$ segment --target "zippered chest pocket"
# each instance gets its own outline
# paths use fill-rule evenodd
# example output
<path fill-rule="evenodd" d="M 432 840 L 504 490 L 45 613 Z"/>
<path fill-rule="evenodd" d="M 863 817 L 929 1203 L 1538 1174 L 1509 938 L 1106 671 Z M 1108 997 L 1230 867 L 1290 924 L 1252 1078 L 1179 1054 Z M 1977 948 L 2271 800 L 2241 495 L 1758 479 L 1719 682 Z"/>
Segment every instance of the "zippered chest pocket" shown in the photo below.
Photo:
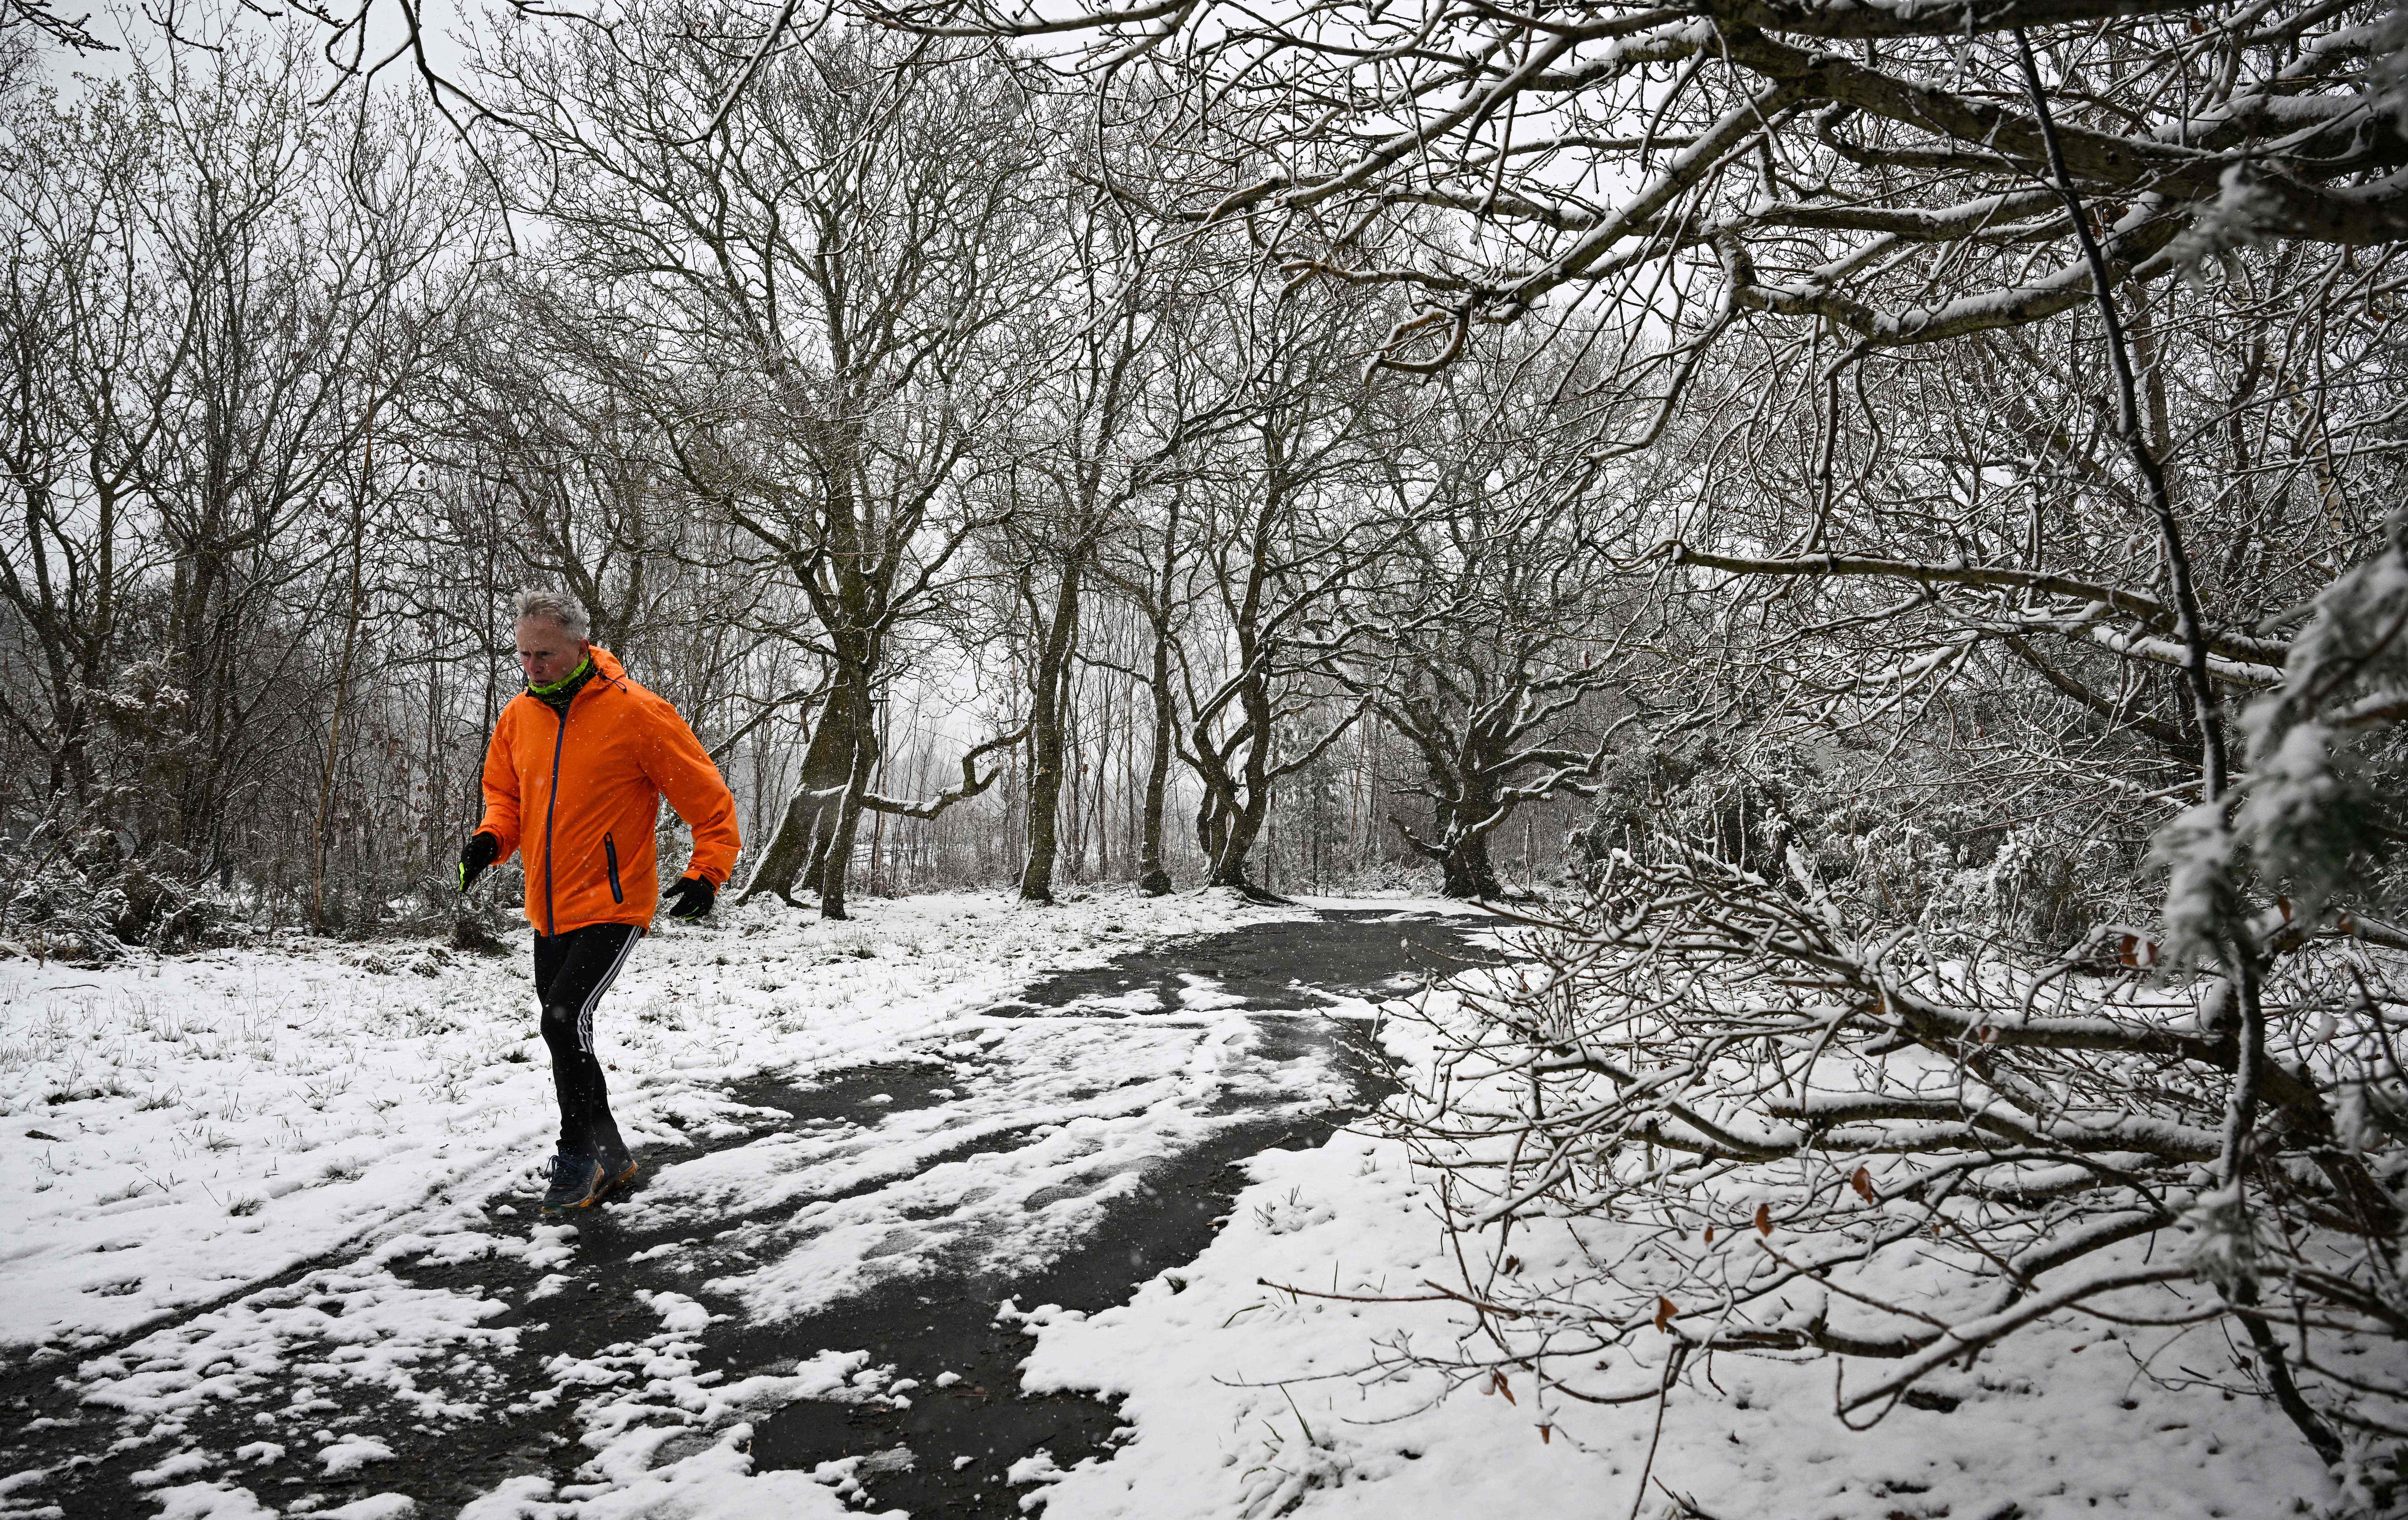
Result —
<path fill-rule="evenodd" d="M 614 903 L 624 903 L 624 898 L 613 834 L 605 832 L 604 844 L 609 884 Z"/>

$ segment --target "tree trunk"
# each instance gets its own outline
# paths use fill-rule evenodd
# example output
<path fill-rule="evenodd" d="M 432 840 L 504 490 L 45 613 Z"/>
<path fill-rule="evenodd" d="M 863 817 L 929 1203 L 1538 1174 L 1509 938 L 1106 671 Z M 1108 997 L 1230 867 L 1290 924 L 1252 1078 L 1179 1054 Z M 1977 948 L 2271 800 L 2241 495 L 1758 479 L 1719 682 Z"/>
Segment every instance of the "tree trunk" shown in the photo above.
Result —
<path fill-rule="evenodd" d="M 1024 901 L 1052 903 L 1059 837 L 1059 807 L 1064 780 L 1067 692 L 1079 606 L 1080 567 L 1074 555 L 1063 567 L 1051 624 L 1042 628 L 1033 672 L 1026 859 L 1020 883 L 1020 896 Z"/>
<path fill-rule="evenodd" d="M 1494 871 L 1488 850 L 1488 835 L 1484 831 L 1454 841 L 1440 858 L 1443 896 L 1458 899 L 1493 899 L 1504 896 Z"/>
<path fill-rule="evenodd" d="M 1023 901 L 1053 903 L 1053 879 L 1058 849 L 1057 813 L 1062 780 L 1062 743 L 1058 715 L 1049 703 L 1039 703 L 1044 711 L 1032 729 L 1025 860 L 1019 886 Z"/>
<path fill-rule="evenodd" d="M 1171 892 L 1174 884 L 1163 862 L 1164 825 L 1169 771 L 1175 742 L 1176 709 L 1169 670 L 1169 639 L 1167 633 L 1156 629 L 1148 684 L 1152 704 L 1151 752 L 1143 793 L 1140 832 L 1140 851 L 1136 883 L 1141 895 L 1161 896 Z"/>
<path fill-rule="evenodd" d="M 324 863 L 337 775 L 343 721 L 362 619 L 364 511 L 372 466 L 372 419 L 368 442 L 364 444 L 362 476 L 351 520 L 351 549 L 345 634 L 336 681 L 317 810 L 311 836 L 310 918 L 312 933 L 323 935 L 327 925 L 324 897 Z"/>
<path fill-rule="evenodd" d="M 1140 853 L 1136 883 L 1142 896 L 1156 896 L 1169 894 L 1175 885 L 1163 861 L 1168 782 L 1176 744 L 1177 710 L 1171 677 L 1172 628 L 1170 621 L 1181 515 L 1178 499 L 1174 497 L 1166 515 L 1161 543 L 1162 579 L 1147 613 L 1154 639 L 1147 682 L 1152 704 L 1151 755 L 1143 795 Z"/>
<path fill-rule="evenodd" d="M 1208 882 L 1217 885 L 1218 863 L 1223 857 L 1227 837 L 1226 809 L 1218 794 L 1208 788 L 1197 808 L 1196 832 L 1198 846 L 1206 861 Z"/>
<path fill-rule="evenodd" d="M 1208 786 L 1206 799 L 1198 812 L 1198 838 L 1209 863 L 1208 885 L 1233 888 L 1252 897 L 1268 898 L 1272 895 L 1252 882 L 1246 870 L 1252 849 L 1262 833 L 1268 805 L 1268 787 L 1266 783 L 1248 788 L 1243 805 L 1230 806 Z"/>
<path fill-rule="evenodd" d="M 823 810 L 834 820 L 817 861 L 823 919 L 843 920 L 849 917 L 846 906 L 847 876 L 863 808 L 862 797 L 867 793 L 878 760 L 871 700 L 865 677 L 849 694 L 852 707 L 851 723 L 854 736 L 852 767 L 840 798 L 834 809 Z"/>
<path fill-rule="evenodd" d="M 854 709 L 842 689 L 833 693 L 806 750 L 799 779 L 770 843 L 738 902 L 748 902 L 764 892 L 773 893 L 788 904 L 796 906 L 795 893 L 797 882 L 820 882 L 841 810 L 837 789 L 848 787 L 854 768 L 856 743 Z"/>

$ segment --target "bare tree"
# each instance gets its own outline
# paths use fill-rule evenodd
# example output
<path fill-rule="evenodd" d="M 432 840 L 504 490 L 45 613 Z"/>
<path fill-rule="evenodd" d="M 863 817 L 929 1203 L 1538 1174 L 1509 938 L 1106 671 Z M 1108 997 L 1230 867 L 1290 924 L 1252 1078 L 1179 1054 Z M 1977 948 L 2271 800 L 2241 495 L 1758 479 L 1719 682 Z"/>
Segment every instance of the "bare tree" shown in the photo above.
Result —
<path fill-rule="evenodd" d="M 2390 669 L 2400 433 L 2386 265 L 2285 246 L 2225 258 L 2212 279 L 2127 298 L 2117 329 L 2071 310 L 2044 342 L 2017 332 L 1969 338 L 1962 364 L 1880 355 L 1799 371 L 1794 333 L 1734 334 L 1698 377 L 1700 405 L 1656 447 L 1671 593 L 1691 609 L 1684 660 L 1644 683 L 1724 688 L 1717 753 L 1658 793 L 1653 829 L 1599 838 L 1591 900 L 1533 937 L 1541 967 L 1447 1029 L 1440 1083 L 1423 1094 L 1417 1138 L 1450 1178 L 1452 1218 L 1483 1254 L 1469 1283 L 1498 1355 L 1559 1356 L 1564 1398 L 1646 1396 L 1627 1354 L 1662 1333 L 1677 1367 L 1706 1349 L 1811 1350 L 1885 1364 L 1850 1385 L 1845 1409 L 1872 1418 L 1923 1378 L 2053 1313 L 2096 1312 L 2229 1332 L 2231 1385 L 2272 1398 L 2329 1460 L 2400 1433 L 2403 1386 L 2335 1359 L 2398 1336 L 2395 1011 L 2404 968 L 2399 826 L 2380 796 L 2400 762 Z M 1563 1211 L 1640 1224 L 1563 1274 L 1517 1282 L 1500 1269 L 1514 1225 Z M 1955 1264 L 1948 1289 L 1903 1275 L 1910 1255 Z M 2211 734 L 2238 710 L 2248 743 L 2218 755 Z M 2195 544 L 2187 609 L 2165 585 Z"/>
<path fill-rule="evenodd" d="M 1175 885 L 1166 864 L 1166 831 L 1172 765 L 1179 744 L 1179 690 L 1173 675 L 1186 609 L 1180 593 L 1179 550 L 1185 541 L 1186 481 L 1160 493 L 1156 500 L 1136 502 L 1122 533 L 1103 546 L 1096 571 L 1140 617 L 1144 667 L 1132 670 L 1145 693 L 1148 725 L 1147 768 L 1139 804 L 1140 823 L 1134 873 L 1139 892 L 1151 896 L 1168 894 Z"/>
<path fill-rule="evenodd" d="M 1394 356 L 1456 350 L 1472 324 L 1588 293 L 1643 300 L 1699 337 L 1759 311 L 1819 319 L 1855 343 L 1906 347 L 2036 322 L 2090 301 L 2091 272 L 2054 189 L 2041 117 L 2029 108 L 2017 50 L 2025 29 L 2048 29 L 2040 50 L 2067 171 L 2095 216 L 2110 284 L 2153 281 L 2210 249 L 2258 235 L 2376 249 L 2408 233 L 2408 140 L 2376 69 L 2385 8 L 2377 3 L 2219 12 L 2203 4 L 2008 3 L 1945 14 L 1899 7 L 1705 0 L 1666 7 L 1571 5 L 1507 10 L 1469 2 L 1407 11 L 1356 5 L 1247 10 L 1206 4 L 1062 11 L 990 0 L 928 0 L 877 9 L 891 24 L 927 32 L 1010 36 L 1075 49 L 1208 110 L 1226 148 L 1198 151 L 1171 202 L 1193 215 L 1272 224 L 1290 269 L 1405 283 L 1423 304 L 1391 334 Z M 1479 230 L 1399 263 L 1365 234 L 1374 221 L 1437 207 Z"/>
<path fill-rule="evenodd" d="M 1211 362 L 1226 366 L 1233 406 L 1243 422 L 1225 437 L 1183 520 L 1189 539 L 1178 554 L 1185 600 L 1199 609 L 1175 649 L 1182 699 L 1181 753 L 1203 789 L 1195 825 L 1212 885 L 1257 893 L 1247 868 L 1281 780 L 1309 766 L 1362 711 L 1359 699 L 1324 712 L 1314 696 L 1336 690 L 1332 666 L 1356 636 L 1336 615 L 1340 591 L 1399 531 L 1370 508 L 1389 488 L 1377 461 L 1397 420 L 1360 365 L 1365 322 L 1377 314 L 1361 300 L 1249 300 Z M 1314 719 L 1305 734 L 1291 733 L 1296 718 Z"/>
<path fill-rule="evenodd" d="M 2290 762 L 2230 742 L 2231 711 L 2261 692 L 2316 709 L 2349 689 L 2379 733 L 2391 698 L 2354 683 L 2383 661 L 2380 508 L 2397 495 L 2397 256 L 2408 159 L 2379 7 L 2149 10 L 2007 5 L 1955 14 L 1856 7 L 1127 8 L 1082 15 L 944 1 L 879 12 L 901 29 L 1045 38 L 1194 107 L 1190 154 L 1147 193 L 1167 216 L 1243 221 L 1286 277 L 1406 291 L 1380 357 L 1408 372 L 1460 364 L 1487 325 L 1549 318 L 1586 349 L 1600 460 L 1648 450 L 1664 487 L 1667 579 L 1725 716 L 1705 791 L 1741 804 L 1733 828 L 1698 813 L 1601 862 L 1598 900 L 1541 946 L 1554 973 L 1471 1019 L 1423 1118 L 1429 1156 L 1468 1188 L 1457 1220 L 1499 1252 L 1514 1219 L 1630 1206 L 1692 1231 L 1726 1174 L 1758 1188 L 1802 1156 L 1846 1191 L 1799 1183 L 1753 1238 L 1795 1216 L 1802 1241 L 1752 1269 L 1764 1322 L 1677 1335 L 1678 1348 L 1783 1344 L 1899 1359 L 1875 1405 L 1951 1355 L 2100 1294 L 2128 1311 L 2216 1319 L 2248 1346 L 2240 1367 L 2331 1458 L 2347 1432 L 2398 1433 L 2391 1384 L 2333 1374 L 2313 1340 L 2392 1334 L 2390 1136 L 2338 1117 L 2398 1079 L 2385 1013 L 2392 978 L 2388 836 L 2336 801 L 2390 755 L 2256 705 L 2247 730 L 2297 749 L 2306 816 L 2356 819 L 2347 850 L 2383 863 L 2310 923 L 2264 871 L 2299 843 L 2255 809 Z M 1674 1325 L 1722 1260 L 1657 1244 L 1668 1272 L 1465 1288 L 1500 1355 L 1526 1355 L 1558 1327 L 1584 1357 Z M 1801 1298 L 1890 1248 L 1896 1205 L 1962 1241 L 1976 1295 L 1921 1322 L 1868 1284 L 1848 1289 L 1893 1319 L 1839 1330 Z M 2032 863 L 2061 882 L 2048 923 L 2098 910 L 2069 949 L 1995 936 Z M 2195 1249 L 2134 1276 L 2121 1246 L 2179 1229 Z M 2338 642 L 2355 651 L 2315 679 L 2301 662 Z M 1938 819 L 1990 857 L 1931 842 Z M 1978 902 L 1949 876 L 1986 868 Z M 1466 1096 L 1526 1083 L 1526 1101 Z"/>
<path fill-rule="evenodd" d="M 857 34 L 830 32 L 763 69 L 727 113 L 698 121 L 695 108 L 727 83 L 726 52 L 709 15 L 669 7 L 639 17 L 638 54 L 597 33 L 555 50 L 549 36 L 504 40 L 485 62 L 520 123 L 545 149 L 545 177 L 527 181 L 531 206 L 554 230 L 552 253 L 589 271 L 656 341 L 650 359 L 619 375 L 630 403 L 649 411 L 688 491 L 753 536 L 809 600 L 834 681 L 789 805 L 746 894 L 813 884 L 826 916 L 843 917 L 846 874 L 857 828 L 878 765 L 876 706 L 896 629 L 928 613 L 977 519 L 966 482 L 989 415 L 1020 377 L 1003 321 L 1037 271 L 1022 251 L 1039 235 L 1030 202 L 1039 158 L 1027 100 L 1007 69 Z"/>
<path fill-rule="evenodd" d="M 366 432 L 445 339 L 446 286 L 432 262 L 463 225 L 420 120 L 362 103 L 313 119 L 310 80 L 290 53 L 232 48 L 195 61 L 186 53 L 63 108 L 25 100 L 10 123 L 7 214 L 16 233 L 8 324 L 22 359 L 7 424 L 22 512 L 0 586 L 44 674 L 6 697 L 20 737 L 48 753 L 62 794 L 103 810 L 138 854 L 166 847 L 189 872 L 212 868 L 269 806 L 287 753 L 309 748 L 328 683 L 308 631 L 322 612 L 343 606 L 337 528 L 320 510 L 326 497 L 351 496 Z M 317 812 L 322 785 L 303 784 L 302 816 Z"/>
<path fill-rule="evenodd" d="M 1031 901 L 1053 900 L 1082 609 L 1091 581 L 1125 579 L 1099 559 L 1113 539 L 1140 559 L 1153 539 L 1141 522 L 1140 502 L 1177 486 L 1192 445 L 1227 424 L 1230 406 L 1192 351 L 1210 337 L 1197 288 L 1198 250 L 1113 196 L 1074 182 L 1067 206 L 1068 273 L 1051 317 L 1065 344 L 1039 366 L 1042 387 L 1016 428 L 1032 440 L 1010 472 L 1016 506 L 1006 523 L 1012 578 L 1031 631 L 1026 861 L 1020 878 L 1020 895 Z M 1153 864 L 1159 870 L 1158 810 Z M 1164 743 L 1158 760 L 1167 768 L 1170 745 Z"/>
<path fill-rule="evenodd" d="M 1643 647 L 1644 584 L 1619 568 L 1641 556 L 1658 527 L 1639 469 L 1600 470 L 1592 458 L 1586 410 L 1550 405 L 1565 379 L 1531 352 L 1508 351 L 1449 373 L 1438 402 L 1425 409 L 1405 467 L 1426 475 L 1407 489 L 1418 501 L 1394 548 L 1349 610 L 1368 636 L 1340 677 L 1411 745 L 1421 764 L 1417 790 L 1433 809 L 1426 837 L 1400 816 L 1393 821 L 1413 850 L 1439 865 L 1446 896 L 1492 899 L 1504 895 L 1490 858 L 1490 841 L 1522 806 L 1555 796 L 1594 796 L 1613 731 L 1638 711 L 1605 695 L 1627 683 L 1633 655 Z"/>

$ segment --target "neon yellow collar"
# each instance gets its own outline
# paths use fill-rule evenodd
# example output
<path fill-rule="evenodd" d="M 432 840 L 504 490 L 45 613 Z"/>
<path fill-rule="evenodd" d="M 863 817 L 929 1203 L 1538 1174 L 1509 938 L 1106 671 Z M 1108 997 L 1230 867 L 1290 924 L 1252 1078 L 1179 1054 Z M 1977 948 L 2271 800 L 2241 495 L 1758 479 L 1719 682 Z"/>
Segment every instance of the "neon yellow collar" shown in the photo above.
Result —
<path fill-rule="evenodd" d="M 593 663 L 589 653 L 570 674 L 552 683 L 539 685 L 530 682 L 527 689 L 533 694 L 540 697 L 555 695 L 590 673 L 593 669 Z"/>

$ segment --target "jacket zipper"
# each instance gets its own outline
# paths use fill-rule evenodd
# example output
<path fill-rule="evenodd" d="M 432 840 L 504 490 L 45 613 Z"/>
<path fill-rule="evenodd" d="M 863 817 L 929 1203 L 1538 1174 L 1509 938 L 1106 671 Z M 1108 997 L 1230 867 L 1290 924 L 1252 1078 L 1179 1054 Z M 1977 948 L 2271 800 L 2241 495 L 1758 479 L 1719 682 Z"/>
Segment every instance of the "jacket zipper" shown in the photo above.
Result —
<path fill-rule="evenodd" d="M 605 839 L 606 861 L 609 885 L 614 902 L 624 904 L 624 900 L 620 876 L 614 839 L 611 834 L 606 833 Z"/>
<path fill-rule="evenodd" d="M 556 916 L 553 899 L 553 820 L 567 711 L 564 710 L 557 713 L 558 721 L 550 790 L 547 796 L 545 832 L 544 890 L 546 911 L 546 937 L 556 937 Z"/>

